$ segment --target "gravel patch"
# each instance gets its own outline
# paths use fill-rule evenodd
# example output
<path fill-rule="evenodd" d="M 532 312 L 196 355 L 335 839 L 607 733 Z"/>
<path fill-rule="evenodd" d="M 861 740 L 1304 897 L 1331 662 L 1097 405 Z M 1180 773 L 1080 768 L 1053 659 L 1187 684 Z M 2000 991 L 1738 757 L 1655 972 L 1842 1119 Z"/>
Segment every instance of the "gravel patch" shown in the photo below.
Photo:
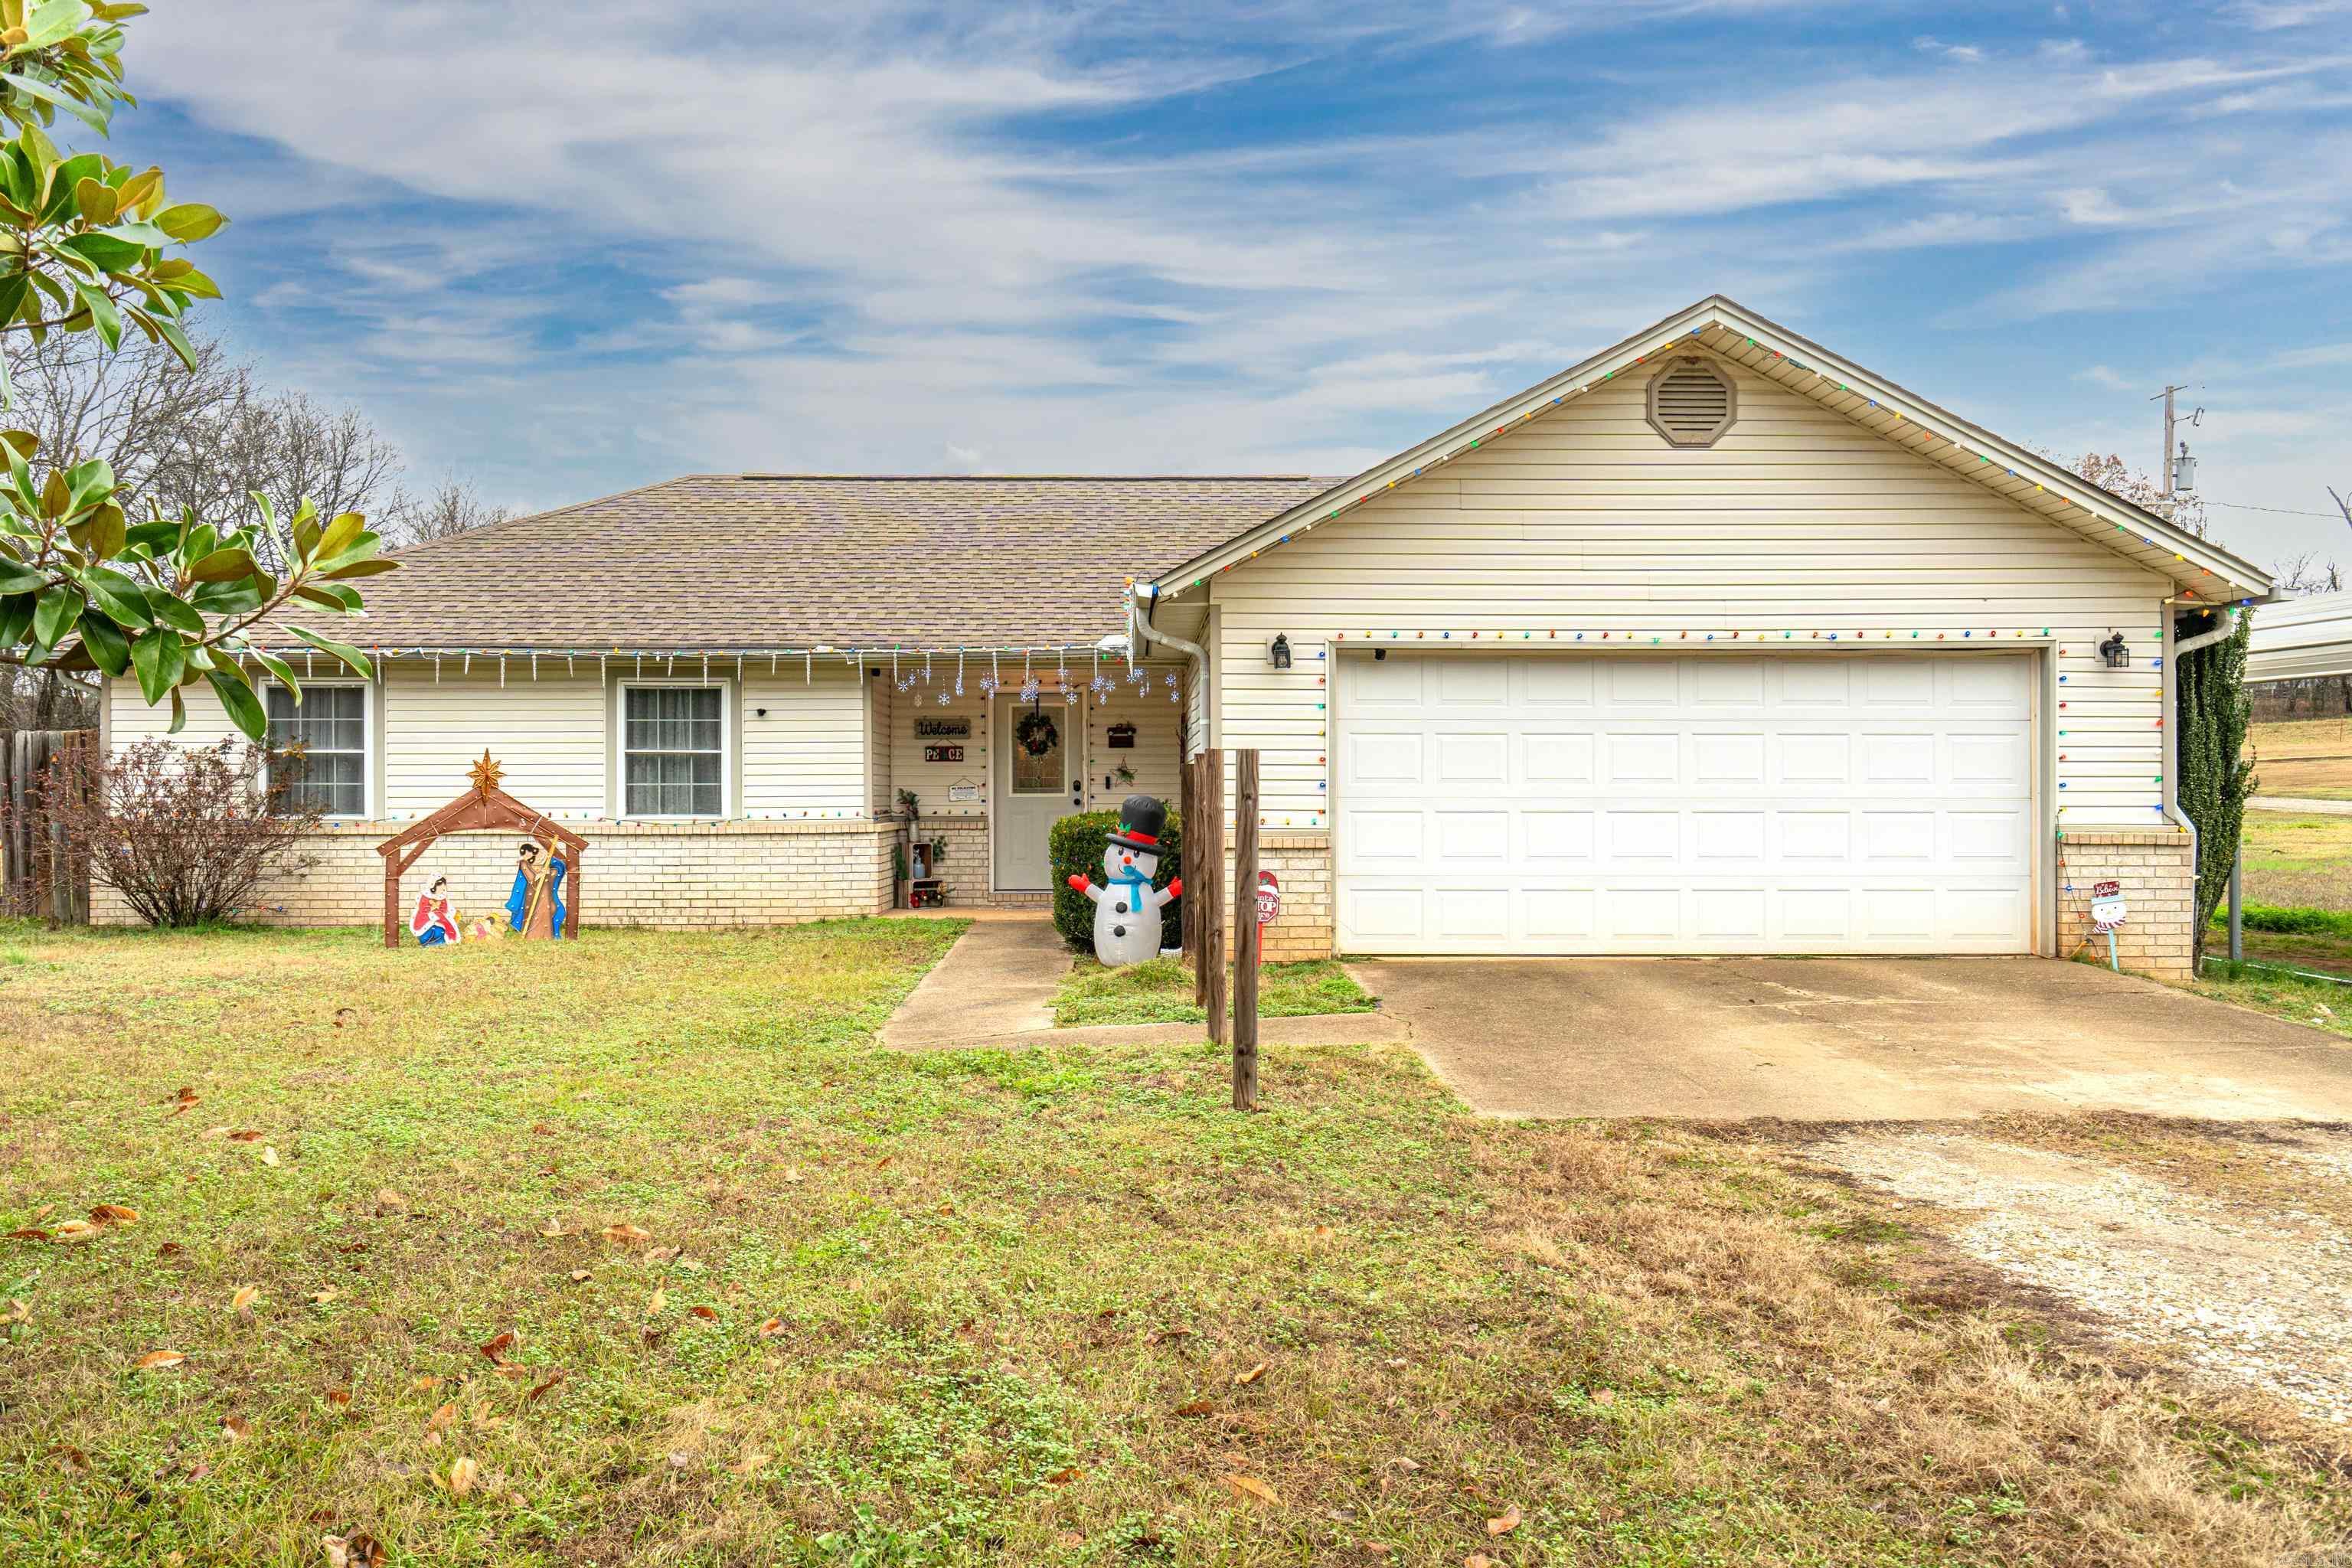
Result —
<path fill-rule="evenodd" d="M 2352 1424 L 2352 1237 L 2320 1215 L 2297 1207 L 2225 1203 L 2114 1164 L 1959 1133 L 1886 1131 L 1848 1135 L 1811 1148 L 1813 1157 L 1897 1195 L 1953 1215 L 1950 1240 L 1976 1258 L 2103 1320 L 2115 1336 L 2182 1359 L 2200 1377 L 2272 1391 L 2320 1420 Z M 2352 1184 L 2352 1134 L 2314 1131 L 2278 1152 L 2319 1184 Z"/>

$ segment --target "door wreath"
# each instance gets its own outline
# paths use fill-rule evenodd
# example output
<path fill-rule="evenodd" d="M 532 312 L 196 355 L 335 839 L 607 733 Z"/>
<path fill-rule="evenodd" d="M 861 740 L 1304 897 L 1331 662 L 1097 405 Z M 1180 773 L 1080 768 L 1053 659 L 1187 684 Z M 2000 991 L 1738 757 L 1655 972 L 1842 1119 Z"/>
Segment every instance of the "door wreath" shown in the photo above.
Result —
<path fill-rule="evenodd" d="M 1015 726 L 1014 738 L 1025 753 L 1033 757 L 1041 757 L 1050 752 L 1058 742 L 1058 731 L 1052 718 L 1036 708 L 1031 713 L 1021 718 Z"/>

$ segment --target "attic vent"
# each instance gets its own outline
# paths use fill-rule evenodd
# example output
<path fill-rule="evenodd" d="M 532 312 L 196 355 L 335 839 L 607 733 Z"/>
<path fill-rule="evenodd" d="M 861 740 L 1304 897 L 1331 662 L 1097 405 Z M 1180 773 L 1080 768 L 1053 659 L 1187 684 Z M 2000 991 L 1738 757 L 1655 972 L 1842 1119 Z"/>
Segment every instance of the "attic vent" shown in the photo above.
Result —
<path fill-rule="evenodd" d="M 1708 360 L 1694 357 L 1678 360 L 1659 372 L 1649 383 L 1647 421 L 1674 447 L 1710 447 L 1730 426 L 1736 416 L 1736 390 L 1734 384 Z"/>

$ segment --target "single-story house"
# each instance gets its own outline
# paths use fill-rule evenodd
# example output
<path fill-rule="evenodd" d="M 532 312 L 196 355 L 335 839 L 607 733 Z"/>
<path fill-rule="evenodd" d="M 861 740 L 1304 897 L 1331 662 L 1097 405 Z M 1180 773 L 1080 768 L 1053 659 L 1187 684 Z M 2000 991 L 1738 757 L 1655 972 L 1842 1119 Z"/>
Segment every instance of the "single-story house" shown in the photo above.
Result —
<path fill-rule="evenodd" d="M 718 926 L 877 911 L 890 905 L 901 792 L 912 792 L 950 905 L 1045 900 L 1050 822 L 1140 792 L 1175 796 L 1179 758 L 1203 745 L 1261 751 L 1263 853 L 1285 885 L 1268 957 L 1349 953 L 2069 953 L 2084 938 L 2094 881 L 2125 885 L 2124 963 L 2174 978 L 2187 973 L 2193 830 L 2175 801 L 2168 655 L 2209 616 L 2270 591 L 2263 571 L 1735 303 L 1714 296 L 1347 480 L 1306 477 L 691 476 L 414 548 L 367 588 L 373 682 L 319 680 L 301 707 L 271 700 L 334 816 L 312 871 L 271 893 L 271 917 L 310 923 L 380 917 L 378 838 L 451 799 L 487 748 L 514 795 L 592 839 L 591 921 Z M 452 837 L 415 867 L 405 894 L 446 873 L 468 910 L 504 899 L 512 846 Z M 121 681 L 105 709 L 114 745 L 164 724 Z M 229 727 L 193 702 L 198 738 Z"/>

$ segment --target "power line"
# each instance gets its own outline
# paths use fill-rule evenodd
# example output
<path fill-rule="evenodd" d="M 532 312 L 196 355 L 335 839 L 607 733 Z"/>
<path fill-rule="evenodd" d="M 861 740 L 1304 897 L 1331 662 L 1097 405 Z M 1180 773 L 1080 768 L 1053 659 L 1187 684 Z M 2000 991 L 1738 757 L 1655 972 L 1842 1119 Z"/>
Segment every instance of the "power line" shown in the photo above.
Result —
<path fill-rule="evenodd" d="M 2339 520 L 2341 514 L 2334 512 L 2305 510 L 2216 500 L 2210 498 L 2202 498 L 2206 505 L 2239 510 L 2247 510 L 2282 514 Z"/>

